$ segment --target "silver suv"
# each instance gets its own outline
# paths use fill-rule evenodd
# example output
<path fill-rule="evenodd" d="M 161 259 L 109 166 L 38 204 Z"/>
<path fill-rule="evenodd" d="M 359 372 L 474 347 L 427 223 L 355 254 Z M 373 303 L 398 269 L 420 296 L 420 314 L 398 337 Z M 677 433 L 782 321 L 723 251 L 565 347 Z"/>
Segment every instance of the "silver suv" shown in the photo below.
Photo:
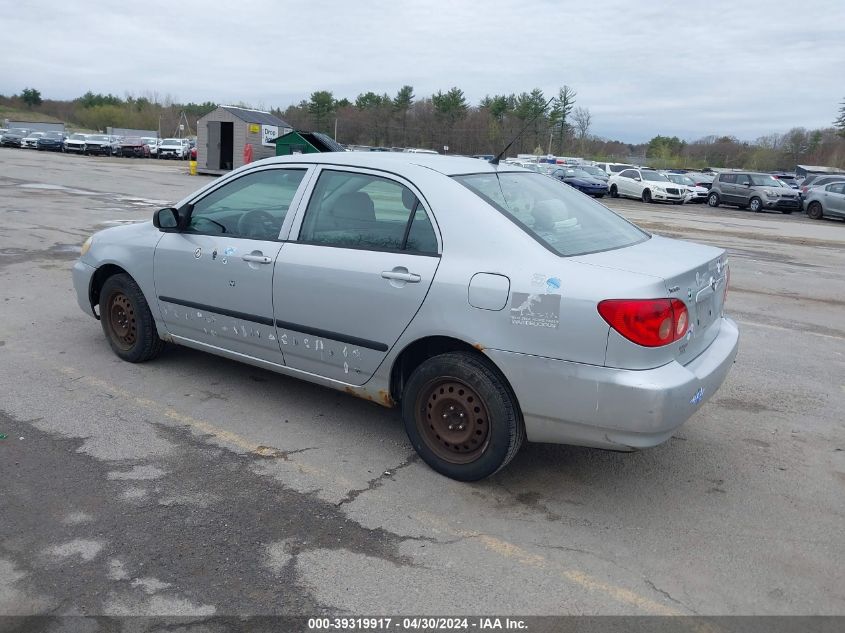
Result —
<path fill-rule="evenodd" d="M 717 208 L 720 204 L 737 206 L 741 209 L 749 208 L 755 212 L 760 212 L 766 209 L 778 210 L 785 214 L 789 214 L 801 208 L 798 192 L 781 186 L 778 181 L 768 174 L 749 172 L 724 172 L 718 174 L 714 180 L 707 199 L 708 205 Z"/>

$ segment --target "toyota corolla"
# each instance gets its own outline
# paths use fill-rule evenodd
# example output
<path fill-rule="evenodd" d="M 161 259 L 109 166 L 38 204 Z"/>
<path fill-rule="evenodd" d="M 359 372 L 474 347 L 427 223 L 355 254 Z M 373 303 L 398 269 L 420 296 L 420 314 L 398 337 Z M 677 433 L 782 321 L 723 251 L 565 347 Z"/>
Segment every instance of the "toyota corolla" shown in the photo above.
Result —
<path fill-rule="evenodd" d="M 156 211 L 152 222 L 109 228 L 86 240 L 72 273 L 80 307 L 100 320 L 107 340 L 117 356 L 132 363 L 153 360 L 167 342 L 179 344 L 276 371 L 400 409 L 409 440 L 427 464 L 444 475 L 467 482 L 491 475 L 512 460 L 524 439 L 627 451 L 663 443 L 717 391 L 732 365 L 738 346 L 738 327 L 723 314 L 730 267 L 724 250 L 649 234 L 554 178 L 514 167 L 465 158 L 421 154 L 349 152 L 276 157 L 250 164 L 214 181 L 172 207 Z"/>

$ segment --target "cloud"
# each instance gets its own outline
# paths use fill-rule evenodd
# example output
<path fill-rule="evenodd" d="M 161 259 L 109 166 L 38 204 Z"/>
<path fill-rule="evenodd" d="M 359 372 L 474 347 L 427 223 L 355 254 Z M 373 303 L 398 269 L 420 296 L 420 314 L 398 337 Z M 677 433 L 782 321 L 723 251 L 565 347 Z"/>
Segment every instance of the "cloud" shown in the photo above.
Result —
<path fill-rule="evenodd" d="M 711 134 L 732 134 L 746 139 L 796 126 L 829 126 L 844 95 L 838 78 L 845 61 L 845 39 L 841 35 L 845 6 L 840 0 L 807 0 L 799 9 L 783 0 L 738 2 L 713 0 L 707 3 L 629 2 L 578 3 L 535 0 L 440 1 L 401 3 L 385 0 L 351 3 L 338 0 L 314 0 L 304 3 L 245 0 L 238 3 L 148 0 L 143 3 L 118 3 L 102 0 L 71 4 L 60 0 L 36 0 L 4 9 L 4 58 L 0 92 L 10 94 L 32 85 L 48 98 L 73 98 L 87 91 L 167 95 L 182 101 L 244 102 L 263 107 L 288 106 L 323 88 L 350 99 L 367 90 L 394 94 L 403 84 L 412 84 L 418 97 L 459 85 L 474 103 L 487 94 L 521 92 L 540 86 L 549 96 L 566 83 L 578 91 L 578 104 L 592 109 L 595 133 L 636 143 L 659 133 L 692 139 Z"/>

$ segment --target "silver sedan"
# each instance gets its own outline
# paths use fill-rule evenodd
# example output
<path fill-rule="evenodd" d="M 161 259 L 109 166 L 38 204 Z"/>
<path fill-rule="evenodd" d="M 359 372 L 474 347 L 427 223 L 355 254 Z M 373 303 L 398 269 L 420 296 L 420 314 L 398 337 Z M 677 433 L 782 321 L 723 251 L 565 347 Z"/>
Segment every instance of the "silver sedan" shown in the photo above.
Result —
<path fill-rule="evenodd" d="M 524 439 L 623 450 L 654 446 L 668 439 L 722 385 L 737 352 L 739 330 L 723 313 L 729 277 L 728 259 L 721 249 L 651 235 L 555 179 L 515 167 L 462 158 L 418 154 L 349 152 L 280 157 L 253 163 L 207 185 L 172 208 L 158 210 L 151 222 L 105 229 L 87 240 L 72 273 L 81 309 L 100 319 L 107 340 L 118 357 L 130 362 L 150 361 L 169 341 L 335 388 L 389 407 L 399 406 L 411 444 L 433 469 L 456 480 L 478 480 L 500 470 L 514 457 Z"/>

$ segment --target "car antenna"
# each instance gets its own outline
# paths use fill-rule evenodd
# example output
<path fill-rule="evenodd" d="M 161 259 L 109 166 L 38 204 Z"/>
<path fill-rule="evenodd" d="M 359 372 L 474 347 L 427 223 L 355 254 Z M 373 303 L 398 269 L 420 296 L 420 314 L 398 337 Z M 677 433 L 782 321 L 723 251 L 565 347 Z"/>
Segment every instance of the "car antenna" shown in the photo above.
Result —
<path fill-rule="evenodd" d="M 544 113 L 555 97 L 551 97 L 545 104 L 543 109 L 538 111 L 519 132 L 505 147 L 502 151 L 489 161 L 492 165 L 498 165 L 500 160 L 509 149 L 522 135 L 535 120 L 543 113 Z"/>

